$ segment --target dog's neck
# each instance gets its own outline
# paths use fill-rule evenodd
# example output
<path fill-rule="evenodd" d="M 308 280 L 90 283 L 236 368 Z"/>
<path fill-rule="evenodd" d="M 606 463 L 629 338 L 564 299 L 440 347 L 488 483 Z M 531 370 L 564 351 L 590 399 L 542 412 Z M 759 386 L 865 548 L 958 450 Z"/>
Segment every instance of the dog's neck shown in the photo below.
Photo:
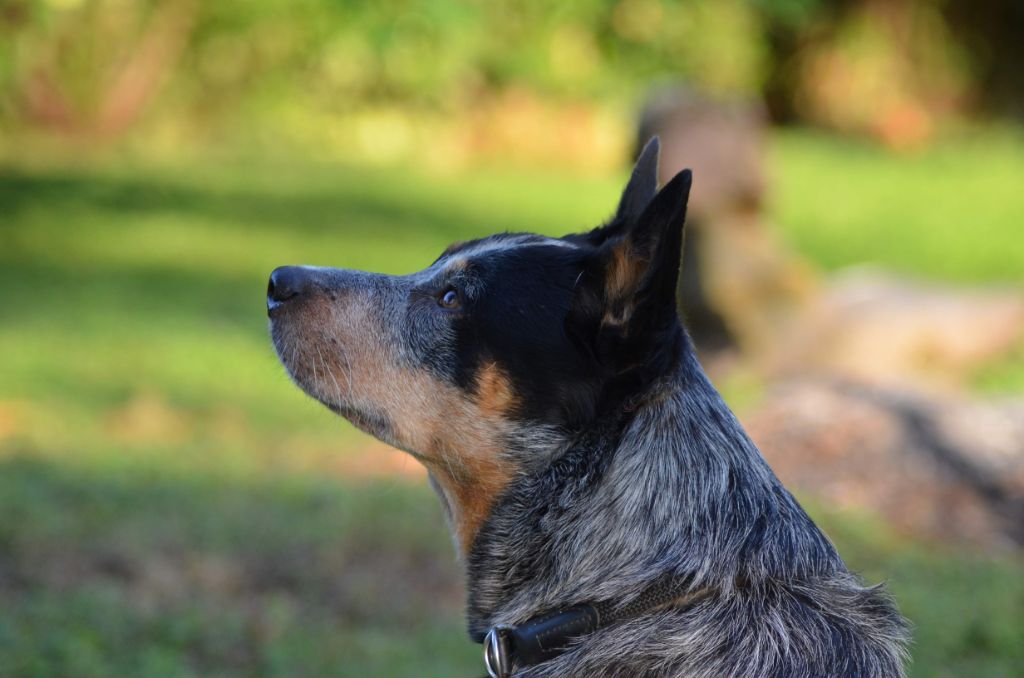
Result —
<path fill-rule="evenodd" d="M 579 438 L 546 468 L 512 485 L 497 503 L 476 538 L 466 560 L 469 593 L 468 612 L 471 635 L 498 623 L 518 623 L 543 611 L 578 603 L 629 597 L 665 573 L 694 577 L 695 585 L 727 590 L 738 580 L 801 578 L 843 567 L 835 551 L 776 478 L 704 374 L 691 351 L 684 352 L 672 374 L 654 384 L 636 405 Z"/>

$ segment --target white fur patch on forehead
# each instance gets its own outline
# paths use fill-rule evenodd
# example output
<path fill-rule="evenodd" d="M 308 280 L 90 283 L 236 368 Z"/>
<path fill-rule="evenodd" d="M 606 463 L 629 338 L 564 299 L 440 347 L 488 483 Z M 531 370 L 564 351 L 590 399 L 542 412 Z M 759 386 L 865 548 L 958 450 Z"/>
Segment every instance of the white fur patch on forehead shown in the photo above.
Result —
<path fill-rule="evenodd" d="M 469 259 L 486 254 L 536 247 L 561 247 L 576 249 L 577 245 L 560 239 L 529 234 L 493 239 L 486 239 L 470 245 L 453 253 L 443 260 L 444 268 L 457 268 L 465 266 Z"/>

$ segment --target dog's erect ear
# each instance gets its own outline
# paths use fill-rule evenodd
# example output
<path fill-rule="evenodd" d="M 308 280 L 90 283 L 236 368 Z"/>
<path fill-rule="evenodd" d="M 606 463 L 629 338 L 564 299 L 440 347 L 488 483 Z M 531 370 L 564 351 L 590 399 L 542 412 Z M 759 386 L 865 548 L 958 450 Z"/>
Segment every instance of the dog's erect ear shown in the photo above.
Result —
<path fill-rule="evenodd" d="M 626 187 L 621 197 L 614 221 L 618 222 L 633 223 L 639 218 L 655 196 L 657 191 L 660 139 L 656 136 L 650 139 L 641 152 L 637 160 Z"/>
<path fill-rule="evenodd" d="M 605 316 L 602 324 L 630 326 L 633 315 L 649 306 L 653 306 L 652 310 L 671 307 L 674 313 L 677 280 L 680 266 L 686 208 L 693 175 L 689 169 L 678 174 L 655 195 L 633 224 L 627 227 L 622 235 L 603 244 Z"/>
<path fill-rule="evenodd" d="M 588 244 L 596 248 L 585 264 L 575 287 L 575 299 L 566 324 L 568 333 L 601 363 L 618 374 L 642 365 L 657 369 L 656 361 L 650 360 L 667 332 L 676 331 L 679 325 L 676 303 L 676 288 L 681 260 L 685 217 L 692 178 L 690 169 L 680 172 L 658 192 L 657 188 L 659 141 L 655 136 L 645 146 L 638 159 L 612 220 L 605 226 L 585 234 L 566 236 L 567 240 Z"/>
<path fill-rule="evenodd" d="M 654 196 L 633 223 L 625 225 L 621 232 L 602 243 L 585 269 L 577 289 L 575 306 L 570 317 L 570 326 L 583 342 L 590 346 L 599 361 L 618 374 L 639 367 L 655 368 L 654 355 L 665 343 L 666 334 L 677 331 L 679 321 L 676 309 L 676 286 L 680 267 L 686 206 L 692 181 L 691 171 L 685 170 L 677 175 Z"/>
<path fill-rule="evenodd" d="M 679 328 L 679 317 L 676 307 L 676 293 L 683 243 L 683 224 L 686 219 L 686 202 L 689 197 L 692 173 L 684 169 L 659 190 L 632 222 L 624 222 L 616 234 L 601 242 L 585 266 L 575 290 L 575 296 L 566 327 L 572 337 L 591 351 L 598 362 L 616 374 L 622 374 L 643 366 L 656 370 L 659 364 L 653 359 L 659 349 L 667 345 L 665 338 Z M 633 205 L 632 200 L 624 198 L 624 205 Z"/>
<path fill-rule="evenodd" d="M 593 245 L 600 245 L 604 242 L 621 234 L 630 226 L 636 223 L 657 192 L 658 170 L 660 147 L 659 139 L 655 136 L 651 138 L 640 153 L 620 200 L 615 216 L 606 225 L 585 233 L 566 236 L 567 240 L 587 243 Z"/>

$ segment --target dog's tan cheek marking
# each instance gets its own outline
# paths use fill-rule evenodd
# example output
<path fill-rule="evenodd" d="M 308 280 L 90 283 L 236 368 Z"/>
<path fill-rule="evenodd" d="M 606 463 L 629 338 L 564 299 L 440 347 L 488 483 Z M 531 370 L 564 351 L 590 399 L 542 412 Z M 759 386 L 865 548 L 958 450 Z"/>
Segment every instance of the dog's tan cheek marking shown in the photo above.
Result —
<path fill-rule="evenodd" d="M 503 465 L 492 460 L 483 460 L 471 457 L 464 460 L 453 469 L 443 462 L 432 460 L 425 462 L 428 468 L 442 489 L 449 505 L 453 527 L 462 552 L 467 553 L 497 499 L 508 485 L 511 474 Z"/>
<path fill-rule="evenodd" d="M 480 370 L 476 382 L 476 391 L 463 415 L 472 419 L 453 423 L 459 429 L 452 438 L 436 437 L 436 444 L 440 446 L 455 445 L 458 462 L 455 473 L 443 467 L 432 469 L 453 507 L 457 536 L 464 552 L 468 551 L 483 522 L 489 515 L 495 502 L 510 482 L 513 472 L 512 468 L 502 457 L 501 442 L 495 434 L 507 426 L 507 414 L 517 401 L 510 380 L 495 363 L 489 363 Z"/>
<path fill-rule="evenodd" d="M 423 373 L 407 376 L 420 381 L 415 387 L 418 392 L 434 394 L 427 408 L 412 412 L 409 421 L 413 429 L 408 434 L 418 448 L 424 450 L 425 463 L 441 487 L 450 506 L 452 524 L 462 551 L 467 552 L 494 504 L 512 479 L 514 469 L 503 455 L 503 437 L 509 426 L 507 414 L 517 401 L 510 380 L 494 363 L 483 366 L 477 377 L 474 392 L 470 395 L 451 385 Z"/>
<path fill-rule="evenodd" d="M 481 411 L 490 415 L 505 415 L 515 403 L 515 398 L 509 378 L 503 373 L 496 363 L 489 363 L 482 368 L 477 378 L 476 391 L 476 398 L 477 404 Z"/>
<path fill-rule="evenodd" d="M 463 552 L 467 552 L 496 500 L 507 486 L 513 476 L 513 468 L 503 455 L 503 435 L 509 426 L 503 414 L 513 401 L 511 390 L 494 372 L 487 377 L 486 398 L 469 399 L 459 390 L 448 385 L 436 390 L 438 410 L 425 414 L 421 432 L 428 437 L 426 463 L 444 490 L 451 506 L 453 527 Z"/>
<path fill-rule="evenodd" d="M 494 502 L 511 480 L 514 470 L 503 454 L 503 438 L 509 427 L 507 413 L 516 401 L 509 379 L 496 365 L 486 365 L 478 376 L 474 393 L 469 394 L 422 369 L 401 367 L 389 346 L 381 338 L 383 331 L 371 313 L 356 302 L 352 305 L 319 307 L 316 321 L 322 337 L 320 351 L 323 355 L 317 376 L 320 391 L 326 393 L 339 388 L 353 404 L 371 405 L 388 415 L 393 425 L 393 440 L 385 441 L 417 455 L 440 485 L 450 506 L 453 527 L 463 552 L 467 552 Z M 317 354 L 315 349 L 306 353 L 305 361 Z M 312 330 L 312 319 L 305 331 Z"/>
<path fill-rule="evenodd" d="M 453 528 L 463 552 L 467 552 L 494 502 L 511 480 L 513 469 L 503 455 L 503 435 L 509 426 L 504 414 L 515 401 L 508 380 L 495 368 L 482 373 L 479 391 L 487 395 L 469 397 L 461 390 L 422 370 L 400 369 L 387 380 L 401 387 L 397 393 L 379 395 L 386 400 L 385 411 L 391 412 L 396 428 L 397 444 L 418 454 L 441 487 L 450 506 Z"/>

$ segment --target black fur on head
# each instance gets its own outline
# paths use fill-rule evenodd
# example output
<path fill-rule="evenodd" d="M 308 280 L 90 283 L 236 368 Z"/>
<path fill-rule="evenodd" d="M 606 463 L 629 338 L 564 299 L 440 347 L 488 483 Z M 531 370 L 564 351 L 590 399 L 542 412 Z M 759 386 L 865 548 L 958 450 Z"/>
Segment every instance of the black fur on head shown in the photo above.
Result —
<path fill-rule="evenodd" d="M 455 350 L 437 365 L 463 388 L 471 389 L 484 365 L 499 365 L 517 396 L 511 416 L 571 430 L 589 425 L 598 414 L 617 407 L 623 399 L 667 370 L 686 343 L 674 300 L 691 174 L 685 170 L 657 192 L 658 140 L 652 140 L 641 155 L 610 222 L 589 232 L 552 239 L 528 234 L 506 233 L 452 246 L 434 264 L 458 269 L 457 275 L 445 283 L 455 285 L 466 304 L 454 322 Z"/>

